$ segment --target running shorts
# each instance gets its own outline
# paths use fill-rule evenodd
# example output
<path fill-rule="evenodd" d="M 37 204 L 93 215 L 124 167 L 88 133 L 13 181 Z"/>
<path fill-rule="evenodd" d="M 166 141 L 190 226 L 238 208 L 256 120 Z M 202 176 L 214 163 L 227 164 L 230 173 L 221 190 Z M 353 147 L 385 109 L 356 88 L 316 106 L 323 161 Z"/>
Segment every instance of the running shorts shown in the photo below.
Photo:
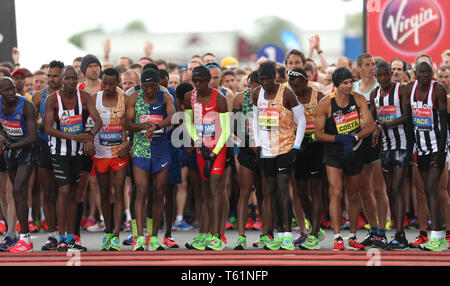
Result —
<path fill-rule="evenodd" d="M 259 170 L 259 166 L 256 162 L 256 153 L 249 147 L 241 147 L 239 152 L 237 156 L 238 161 L 240 165 L 252 171 L 256 171 Z"/>
<path fill-rule="evenodd" d="M 278 174 L 285 174 L 290 176 L 293 167 L 293 163 L 290 158 L 288 154 L 289 153 L 285 153 L 272 158 L 261 158 L 260 160 L 261 164 L 261 168 L 262 168 L 265 176 L 268 177 L 274 177 Z"/>
<path fill-rule="evenodd" d="M 119 170 L 128 166 L 130 158 L 128 155 L 126 159 L 122 159 L 118 157 L 110 158 L 99 158 L 93 157 L 93 164 L 96 172 L 102 173 L 106 173 L 111 171 L 115 171 Z"/>
<path fill-rule="evenodd" d="M 6 164 L 4 156 L 4 154 L 0 155 L 0 172 L 6 172 L 7 170 Z"/>
<path fill-rule="evenodd" d="M 182 167 L 188 167 L 189 169 L 197 171 L 198 169 L 197 164 L 195 148 L 194 151 L 192 153 L 188 153 L 186 148 L 182 148 L 181 150 L 180 157 Z"/>
<path fill-rule="evenodd" d="M 324 159 L 325 165 L 341 169 L 343 169 L 343 173 L 346 175 L 354 175 L 358 174 L 362 171 L 363 165 L 364 156 L 364 152 L 363 148 L 359 148 L 358 150 L 354 152 L 354 157 L 350 159 L 351 158 L 345 157 L 343 153 L 333 152 L 324 152 Z"/>
<path fill-rule="evenodd" d="M 211 170 L 211 175 L 215 174 L 218 175 L 223 175 L 224 173 L 225 166 L 227 157 L 227 150 L 230 148 L 223 147 L 219 153 L 216 157 Z M 207 179 L 204 174 L 203 170 L 206 162 L 205 161 L 202 156 L 199 148 L 196 148 L 196 154 L 197 166 L 202 179 L 203 180 L 207 180 Z M 216 147 L 214 146 L 208 149 L 211 151 Z"/>
<path fill-rule="evenodd" d="M 167 184 L 169 184 L 173 185 L 178 184 L 182 182 L 181 165 L 180 155 L 181 151 L 179 148 L 175 148 L 172 144 L 169 144 L 170 160 L 170 164 L 168 172 Z"/>
<path fill-rule="evenodd" d="M 418 167 L 420 172 L 425 172 L 429 171 L 432 166 L 433 168 L 433 166 L 435 159 L 438 155 L 438 154 L 436 151 L 435 153 L 431 153 L 426 155 L 417 155 L 417 159 Z M 444 166 L 440 166 L 443 167 L 445 166 L 445 162 L 444 161 Z M 447 156 L 447 154 L 444 155 Z"/>
<path fill-rule="evenodd" d="M 68 185 L 72 187 L 78 187 L 79 183 L 80 183 L 81 173 L 83 169 L 83 159 L 81 155 L 75 156 L 67 156 L 53 155 L 52 153 L 51 157 L 53 169 L 55 176 L 56 184 L 59 188 Z"/>
<path fill-rule="evenodd" d="M 385 150 L 387 151 L 382 151 L 380 155 L 382 171 L 385 172 L 392 172 L 396 169 L 400 168 L 408 164 L 407 157 L 407 151 L 405 150 Z"/>
<path fill-rule="evenodd" d="M 300 151 L 297 156 L 294 166 L 295 180 L 298 181 L 305 181 L 311 178 L 321 178 L 323 173 L 324 168 L 323 159 L 323 144 L 320 142 L 313 142 L 315 143 L 303 144 Z"/>
<path fill-rule="evenodd" d="M 36 165 L 40 168 L 51 170 L 53 169 L 52 165 L 50 149 L 48 142 L 44 141 L 41 137 L 38 136 L 36 140 Z"/>
<path fill-rule="evenodd" d="M 31 166 L 29 165 L 34 165 L 36 160 L 36 155 L 35 146 L 34 144 L 30 146 L 23 149 L 12 149 L 6 150 L 4 156 L 6 168 L 9 170 L 17 170 L 19 166 L 24 165 Z"/>
<path fill-rule="evenodd" d="M 165 154 L 160 154 L 156 155 L 155 153 L 149 158 L 133 157 L 133 165 L 147 172 L 152 173 L 157 173 L 163 170 L 164 169 L 169 167 L 171 161 L 169 153 Z"/>
<path fill-rule="evenodd" d="M 370 136 L 362 140 L 364 141 L 363 142 L 361 148 L 364 150 L 363 155 L 363 164 L 371 164 L 379 160 L 380 160 L 381 146 L 380 140 L 374 148 L 372 148 L 372 136 Z"/>

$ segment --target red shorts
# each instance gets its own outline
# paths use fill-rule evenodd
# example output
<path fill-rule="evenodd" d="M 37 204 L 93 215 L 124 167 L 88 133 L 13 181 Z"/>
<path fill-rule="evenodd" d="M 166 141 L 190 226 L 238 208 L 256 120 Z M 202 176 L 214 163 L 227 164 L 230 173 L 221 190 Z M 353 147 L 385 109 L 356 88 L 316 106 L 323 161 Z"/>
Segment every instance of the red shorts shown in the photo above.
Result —
<path fill-rule="evenodd" d="M 225 145 L 219 153 L 216 158 L 214 162 L 213 167 L 211 171 L 211 176 L 212 174 L 223 175 L 224 173 L 225 166 L 226 160 L 226 153 L 227 149 Z M 196 156 L 198 169 L 201 176 L 202 180 L 206 180 L 208 179 L 204 176 L 203 169 L 205 164 L 205 160 L 203 158 L 199 149 L 197 147 L 196 152 Z M 215 146 L 211 148 L 207 148 L 211 151 L 214 150 Z"/>
<path fill-rule="evenodd" d="M 112 171 L 116 171 L 123 168 L 128 166 L 130 157 L 129 156 L 125 159 L 122 159 L 118 157 L 110 158 L 93 158 L 94 160 L 94 164 L 93 164 L 96 171 L 100 173 L 104 173 Z"/>

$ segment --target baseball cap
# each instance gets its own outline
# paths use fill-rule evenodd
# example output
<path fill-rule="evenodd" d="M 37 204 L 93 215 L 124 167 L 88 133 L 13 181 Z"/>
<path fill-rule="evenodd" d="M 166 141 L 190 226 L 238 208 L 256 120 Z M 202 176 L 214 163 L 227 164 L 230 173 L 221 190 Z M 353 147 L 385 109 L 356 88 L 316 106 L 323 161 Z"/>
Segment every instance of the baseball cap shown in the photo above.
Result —
<path fill-rule="evenodd" d="M 226 58 L 222 60 L 221 64 L 222 68 L 228 68 L 226 69 L 237 68 L 239 66 L 239 62 L 236 58 L 232 57 L 226 57 Z"/>
<path fill-rule="evenodd" d="M 22 74 L 25 78 L 26 76 L 26 74 L 24 70 L 22 69 L 18 69 L 14 70 L 11 74 L 11 77 L 14 77 L 14 75 L 20 73 L 18 74 Z"/>

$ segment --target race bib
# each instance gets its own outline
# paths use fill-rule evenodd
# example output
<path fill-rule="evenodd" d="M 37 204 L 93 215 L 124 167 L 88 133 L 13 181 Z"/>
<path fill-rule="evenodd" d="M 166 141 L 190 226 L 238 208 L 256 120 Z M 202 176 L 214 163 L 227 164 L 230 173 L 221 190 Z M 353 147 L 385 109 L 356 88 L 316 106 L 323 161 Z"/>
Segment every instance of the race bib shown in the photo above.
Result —
<path fill-rule="evenodd" d="M 358 112 L 359 111 L 353 111 L 353 112 L 339 116 L 337 116 L 334 118 L 338 134 L 342 134 L 349 133 L 359 128 L 360 124 L 360 118 Z"/>
<path fill-rule="evenodd" d="M 139 119 L 141 124 L 142 123 L 143 123 L 151 121 L 156 124 L 160 124 L 163 120 L 163 115 L 140 115 Z M 164 132 L 164 128 L 162 128 L 158 130 L 153 131 L 152 137 L 158 137 L 162 136 Z M 140 132 L 144 134 L 148 131 L 144 130 L 140 130 L 142 131 Z"/>
<path fill-rule="evenodd" d="M 121 145 L 123 141 L 122 125 L 118 124 L 106 124 L 104 125 L 103 125 L 99 133 L 99 139 L 100 145 L 107 146 L 114 146 Z"/>
<path fill-rule="evenodd" d="M 267 108 L 263 108 L 259 110 L 258 115 L 258 123 L 260 127 L 261 130 L 266 131 L 274 131 L 279 130 L 279 113 L 277 109 Z"/>
<path fill-rule="evenodd" d="M 0 119 L 1 124 L 7 135 L 12 138 L 19 138 L 24 136 L 22 128 L 21 123 L 20 121 L 10 121 L 2 119 Z"/>
<path fill-rule="evenodd" d="M 60 123 L 60 131 L 70 134 L 77 134 L 83 132 L 82 115 L 80 114 L 78 115 L 62 117 L 61 116 Z"/>
<path fill-rule="evenodd" d="M 414 128 L 419 131 L 431 131 L 432 129 L 432 110 L 423 108 L 412 107 L 412 116 Z"/>
<path fill-rule="evenodd" d="M 390 122 L 396 119 L 397 118 L 397 114 L 396 107 L 392 105 L 390 106 L 378 106 L 377 109 L 377 119 L 381 122 Z"/>
<path fill-rule="evenodd" d="M 206 116 L 204 116 L 202 120 L 197 121 L 197 119 L 194 123 L 194 126 L 196 131 L 199 136 L 206 137 L 214 137 L 216 133 L 216 122 L 214 118 Z"/>

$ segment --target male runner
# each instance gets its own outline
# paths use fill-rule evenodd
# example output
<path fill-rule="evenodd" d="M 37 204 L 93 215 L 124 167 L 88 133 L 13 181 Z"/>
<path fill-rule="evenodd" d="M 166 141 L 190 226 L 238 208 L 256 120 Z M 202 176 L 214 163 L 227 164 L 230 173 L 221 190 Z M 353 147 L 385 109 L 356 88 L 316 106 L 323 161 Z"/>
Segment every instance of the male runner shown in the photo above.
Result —
<path fill-rule="evenodd" d="M 333 74 L 333 83 L 336 90 L 329 96 L 320 101 L 317 113 L 315 128 L 315 134 L 316 140 L 326 142 L 324 146 L 324 155 L 329 186 L 330 200 L 330 212 L 334 234 L 334 245 L 333 250 L 344 250 L 345 248 L 342 236 L 340 232 L 340 207 L 343 196 L 344 180 L 347 184 L 346 189 L 348 200 L 348 212 L 350 220 L 350 234 L 348 242 L 349 249 L 364 249 L 364 246 L 359 243 L 356 238 L 357 223 L 360 207 L 359 189 L 360 174 L 363 167 L 362 155 L 363 151 L 358 141 L 367 137 L 376 129 L 364 96 L 352 92 L 353 82 L 353 75 L 347 68 L 338 68 Z M 365 119 L 366 128 L 360 126 L 361 116 Z"/>
<path fill-rule="evenodd" d="M 407 114 L 402 109 L 402 103 L 405 97 L 401 83 L 392 81 L 393 77 L 390 64 L 382 60 L 376 65 L 375 74 L 379 86 L 372 91 L 370 98 L 370 107 L 373 117 L 376 118 L 377 130 L 372 139 L 372 145 L 375 146 L 378 142 L 379 136 L 382 136 L 382 150 L 380 155 L 383 174 L 385 180 L 391 213 L 395 222 L 396 231 L 394 239 L 384 246 L 386 248 L 390 250 L 404 249 L 408 247 L 408 242 L 404 233 L 405 201 L 405 193 L 404 188 L 405 178 L 409 162 L 409 158 L 412 150 L 412 144 L 411 139 L 407 142 L 404 125 L 407 119 Z M 407 150 L 409 142 L 409 153 Z"/>
<path fill-rule="evenodd" d="M 137 226 L 138 236 L 133 251 L 144 251 L 146 242 L 143 233 L 143 222 L 145 214 L 148 188 L 152 174 L 155 185 L 153 199 L 152 215 L 153 219 L 153 225 L 148 247 L 149 250 L 162 250 L 165 248 L 159 243 L 157 235 L 163 214 L 164 206 L 164 194 L 166 189 L 168 169 L 170 162 L 170 155 L 168 147 L 168 140 L 165 128 L 171 124 L 171 117 L 175 111 L 172 96 L 159 89 L 159 72 L 154 69 L 144 69 L 141 75 L 141 89 L 133 93 L 127 102 L 126 109 L 126 117 L 125 122 L 127 130 L 134 132 L 133 147 L 133 169 L 134 179 L 136 186 L 135 215 Z"/>
<path fill-rule="evenodd" d="M 56 211 L 59 230 L 59 240 L 58 251 L 66 251 L 72 249 L 83 251 L 88 250 L 76 242 L 75 237 L 75 220 L 77 212 L 76 201 L 78 185 L 79 186 L 82 167 L 81 154 L 93 155 L 95 151 L 93 141 L 94 137 L 102 126 L 102 122 L 95 108 L 95 104 L 89 94 L 77 88 L 78 80 L 78 71 L 72 66 L 66 66 L 62 71 L 63 84 L 61 89 L 48 96 L 45 105 L 45 116 L 44 121 L 45 131 L 48 135 L 53 169 L 58 187 L 58 194 Z M 88 133 L 84 132 L 83 127 L 87 117 L 83 117 L 83 111 L 87 111 L 93 119 L 95 123 L 94 128 Z M 67 237 L 64 236 L 64 230 L 67 230 Z"/>
<path fill-rule="evenodd" d="M 109 250 L 116 251 L 120 250 L 119 232 L 123 213 L 124 193 L 125 182 L 129 160 L 129 152 L 132 145 L 128 142 L 124 125 L 126 99 L 123 91 L 117 89 L 120 77 L 118 72 L 112 68 L 108 68 L 103 71 L 102 80 L 103 91 L 99 92 L 93 96 L 93 101 L 96 102 L 96 108 L 104 125 L 94 139 L 94 144 L 96 152 L 94 156 L 94 165 L 100 190 L 102 211 L 105 221 L 105 234 L 99 250 Z M 110 199 L 111 187 L 114 187 L 114 199 L 115 203 L 113 211 L 111 208 Z M 114 225 L 110 224 L 113 220 Z"/>
<path fill-rule="evenodd" d="M 28 182 L 35 165 L 35 143 L 37 131 L 35 117 L 35 111 L 32 103 L 23 96 L 17 96 L 14 81 L 8 77 L 2 77 L 0 80 L 0 93 L 1 97 L 0 104 L 0 153 L 4 153 L 6 165 L 9 173 L 9 178 L 13 185 L 13 194 L 16 211 L 20 226 L 20 237 L 15 245 L 7 249 L 10 252 L 31 252 L 33 248 L 28 226 Z"/>
<path fill-rule="evenodd" d="M 276 74 L 276 66 L 268 61 L 261 64 L 258 70 L 258 76 L 261 86 L 254 89 L 252 93 L 253 111 L 253 127 L 257 156 L 265 175 L 269 190 L 273 216 L 277 226 L 277 237 L 273 242 L 266 244 L 264 248 L 270 250 L 294 250 L 294 245 L 291 230 L 292 214 L 290 210 L 289 184 L 292 167 L 300 148 L 304 135 L 306 124 L 303 109 L 292 90 L 275 82 Z M 297 123 L 297 132 L 293 130 Z"/>
<path fill-rule="evenodd" d="M 196 89 L 186 94 L 185 99 L 185 116 L 186 129 L 193 141 L 196 148 L 197 164 L 202 180 L 201 186 L 203 194 L 206 194 L 208 203 L 207 208 L 202 209 L 203 214 L 209 213 L 210 221 L 210 227 L 204 225 L 205 229 L 199 229 L 201 236 L 200 241 L 193 243 L 193 247 L 200 250 L 223 250 L 223 241 L 220 235 L 224 206 L 227 200 L 224 188 L 221 182 L 225 167 L 226 153 L 226 142 L 230 134 L 227 101 L 220 91 L 209 86 L 211 75 L 210 70 L 202 65 L 193 69 L 192 74 L 192 81 Z"/>
<path fill-rule="evenodd" d="M 315 88 L 308 85 L 307 75 L 306 71 L 300 68 L 295 68 L 288 72 L 288 81 L 290 86 L 305 109 L 306 127 L 305 136 L 302 142 L 301 148 L 294 164 L 295 178 L 297 185 L 297 195 L 293 195 L 293 200 L 300 200 L 303 209 L 307 218 L 312 224 L 312 229 L 310 234 L 306 240 L 300 244 L 300 248 L 309 250 L 320 249 L 319 240 L 324 240 L 324 231 L 320 229 L 320 222 L 322 211 L 321 181 L 323 170 L 323 143 L 316 141 L 314 133 L 316 117 L 319 101 L 325 96 Z"/>
<path fill-rule="evenodd" d="M 36 163 L 38 170 L 39 185 L 43 193 L 43 199 L 42 204 L 48 228 L 49 234 L 47 242 L 42 246 L 42 250 L 56 250 L 58 243 L 58 235 L 56 227 L 56 200 L 55 177 L 53 170 L 50 150 L 48 142 L 48 135 L 45 133 L 43 121 L 45 117 L 45 102 L 47 97 L 62 87 L 62 70 L 65 66 L 62 62 L 54 60 L 49 63 L 49 68 L 47 73 L 48 83 L 48 88 L 44 88 L 43 90 L 36 92 L 32 99 L 36 110 L 38 127 L 38 135 L 36 142 L 36 151 L 37 149 Z"/>
<path fill-rule="evenodd" d="M 372 147 L 372 136 L 370 136 L 363 141 L 362 149 L 365 149 L 363 162 L 364 166 L 360 178 L 361 180 L 359 189 L 363 204 L 370 228 L 369 232 L 362 244 L 369 247 L 382 247 L 386 245 L 387 241 L 385 233 L 388 208 L 388 200 L 381 168 L 380 154 L 381 144 L 378 142 L 375 147 Z M 364 95 L 369 106 L 370 104 L 370 93 L 379 85 L 375 77 L 375 60 L 370 54 L 364 53 L 359 55 L 356 61 L 357 69 L 361 76 L 361 80 L 355 82 L 353 90 L 355 92 Z M 368 120 L 364 117 L 363 121 Z"/>

